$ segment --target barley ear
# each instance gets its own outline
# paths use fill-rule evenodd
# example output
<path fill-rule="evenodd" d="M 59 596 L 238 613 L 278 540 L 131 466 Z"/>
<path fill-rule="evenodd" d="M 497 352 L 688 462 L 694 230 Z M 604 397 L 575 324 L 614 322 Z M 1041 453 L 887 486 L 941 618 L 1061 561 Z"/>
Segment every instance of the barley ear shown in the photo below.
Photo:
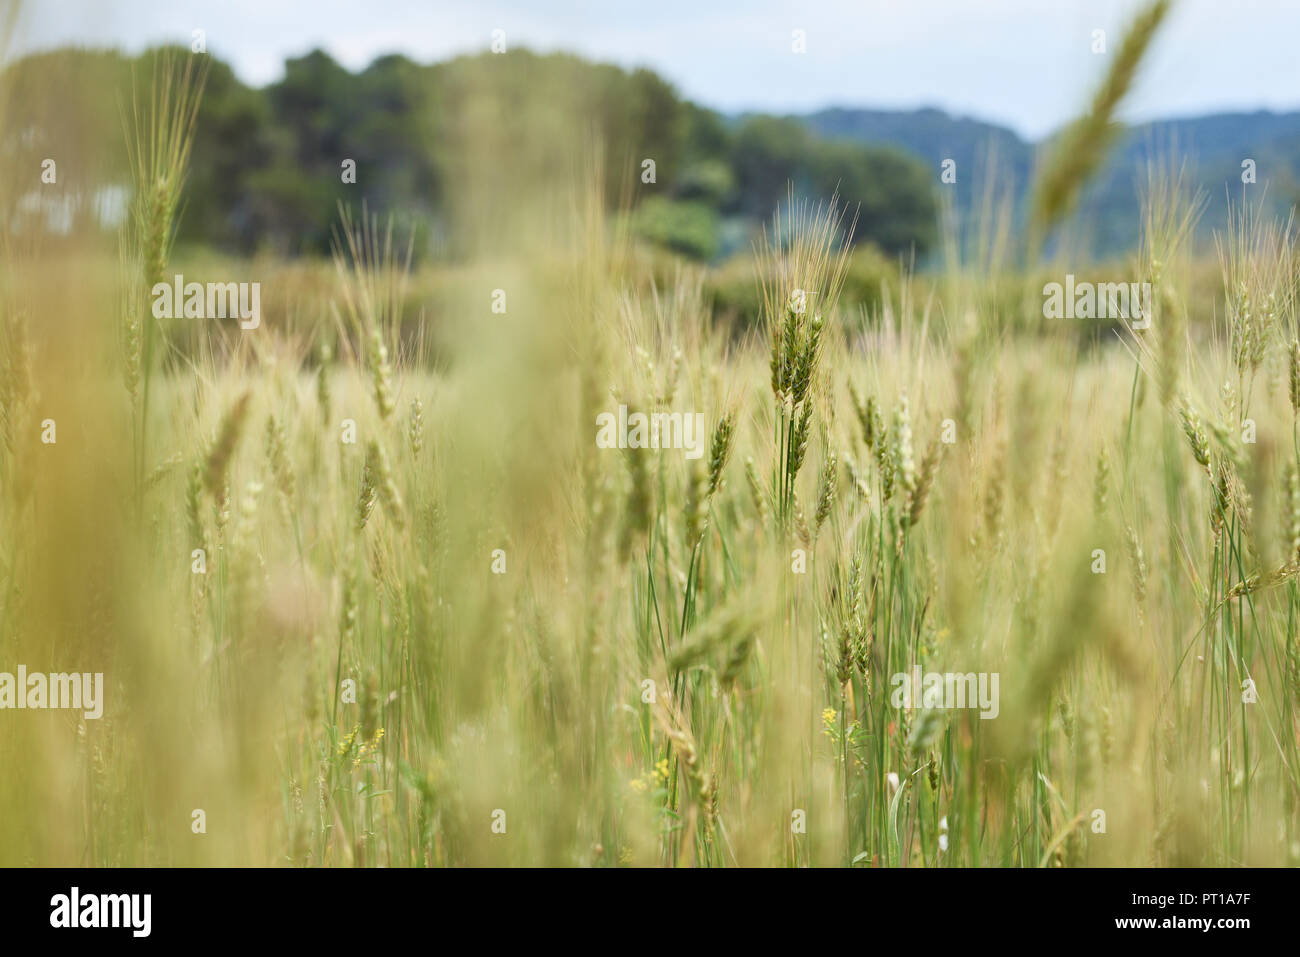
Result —
<path fill-rule="evenodd" d="M 1052 227 L 1071 213 L 1084 186 L 1101 165 L 1121 129 L 1114 120 L 1117 107 L 1131 87 L 1144 54 L 1170 7 L 1170 0 L 1155 0 L 1140 11 L 1129 28 L 1101 85 L 1094 95 L 1088 111 L 1067 128 L 1051 146 L 1033 184 L 1030 217 L 1031 255 L 1036 255 L 1039 244 Z"/>
<path fill-rule="evenodd" d="M 228 469 L 244 425 L 251 397 L 251 392 L 244 392 L 226 413 L 221 422 L 216 439 L 210 448 L 204 467 L 204 484 L 209 493 L 219 498 L 225 488 Z"/>

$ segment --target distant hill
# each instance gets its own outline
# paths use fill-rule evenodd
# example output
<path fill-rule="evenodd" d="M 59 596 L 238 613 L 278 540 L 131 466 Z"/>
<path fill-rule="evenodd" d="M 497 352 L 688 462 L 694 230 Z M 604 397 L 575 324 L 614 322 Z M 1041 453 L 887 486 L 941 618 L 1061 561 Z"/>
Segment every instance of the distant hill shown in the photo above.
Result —
<path fill-rule="evenodd" d="M 889 144 L 908 151 L 925 160 L 937 171 L 943 159 L 955 159 L 959 171 L 973 171 L 986 160 L 990 149 L 994 150 L 999 163 L 1021 182 L 1027 180 L 1034 154 L 1034 147 L 1008 128 L 966 117 L 955 117 L 933 107 L 912 111 L 893 111 L 833 108 L 801 117 L 816 134 L 830 138 Z"/>
<path fill-rule="evenodd" d="M 981 239 L 974 214 L 987 192 L 1010 199 L 1021 217 L 1039 148 L 1005 127 L 932 109 L 909 111 L 830 109 L 802 116 L 754 114 L 726 117 L 689 100 L 649 69 L 628 70 L 570 55 L 514 49 L 503 55 L 481 53 L 425 65 L 399 55 L 382 56 L 353 72 L 319 49 L 285 61 L 284 77 L 261 88 L 246 86 L 220 58 L 206 57 L 207 81 L 198 113 L 178 241 L 238 254 L 328 254 L 341 203 L 383 212 L 413 234 L 415 254 L 454 259 L 480 249 L 505 250 L 528 239 L 520 223 L 545 223 L 566 182 L 602 183 L 607 208 L 628 208 L 637 237 L 696 260 L 715 263 L 748 250 L 792 188 L 798 197 L 825 199 L 835 192 L 857 215 L 854 242 L 924 263 L 938 247 L 941 202 L 951 197 L 968 242 Z M 117 228 L 105 211 L 124 208 L 130 165 L 122 132 L 122 103 L 147 103 L 158 63 L 189 61 L 188 47 L 139 53 L 67 48 L 31 54 L 0 68 L 0 151 L 12 169 L 39 169 L 44 158 L 58 156 L 62 202 L 33 191 L 0 191 L 0 221 L 11 228 L 69 232 L 76 217 L 96 217 L 107 232 Z M 1068 233 L 1104 256 L 1130 250 L 1138 239 L 1138 187 L 1151 156 L 1185 157 L 1187 180 L 1208 194 L 1201 239 L 1226 224 L 1226 194 L 1241 195 L 1241 161 L 1254 159 L 1258 181 L 1251 194 L 1268 196 L 1272 211 L 1283 216 L 1300 198 L 1300 113 L 1255 112 L 1163 121 L 1130 127 L 1084 195 Z M 957 162 L 957 184 L 944 185 L 939 174 L 946 158 Z M 350 162 L 355 178 L 341 175 Z"/>
<path fill-rule="evenodd" d="M 1207 206 L 1200 222 L 1199 241 L 1210 243 L 1213 231 L 1226 227 L 1228 195 L 1238 203 L 1242 194 L 1242 161 L 1255 160 L 1257 182 L 1250 195 L 1253 200 L 1263 195 L 1272 214 L 1282 217 L 1300 201 L 1300 112 L 1277 113 L 1260 111 L 1155 121 L 1129 127 L 1100 174 L 1085 193 L 1075 223 L 1091 234 L 1093 250 L 1100 254 L 1123 252 L 1136 244 L 1139 229 L 1138 196 L 1148 162 L 1183 163 L 1188 184 L 1205 192 Z M 812 132 L 823 137 L 898 148 L 924 161 L 937 179 L 944 159 L 957 161 L 956 206 L 965 221 L 985 189 L 987 172 L 991 167 L 999 178 L 996 187 L 1011 189 L 1021 215 L 1040 143 L 1030 143 L 1008 128 L 970 118 L 952 116 L 940 110 L 890 111 L 833 108 L 798 117 Z"/>

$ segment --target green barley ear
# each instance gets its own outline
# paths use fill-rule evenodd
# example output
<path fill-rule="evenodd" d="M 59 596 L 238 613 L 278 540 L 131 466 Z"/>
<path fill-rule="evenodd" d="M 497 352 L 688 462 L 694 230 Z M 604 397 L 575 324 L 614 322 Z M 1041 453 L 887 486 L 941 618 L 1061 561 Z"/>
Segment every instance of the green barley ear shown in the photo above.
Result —
<path fill-rule="evenodd" d="M 648 467 L 646 450 L 630 448 L 624 451 L 624 458 L 630 478 L 630 482 L 619 539 L 619 554 L 625 561 L 631 553 L 632 548 L 650 528 L 653 522 L 652 495 L 652 485 Z"/>
<path fill-rule="evenodd" d="M 748 659 L 763 615 L 762 599 L 752 594 L 741 593 L 693 625 L 669 660 L 670 670 L 677 672 L 713 661 L 721 661 L 720 678 L 724 685 L 734 682 Z"/>
<path fill-rule="evenodd" d="M 209 450 L 204 469 L 204 486 L 216 498 L 220 498 L 227 485 L 226 479 L 229 466 L 244 425 L 251 397 L 251 392 L 244 392 L 224 416 L 221 422 L 216 439 Z"/>
<path fill-rule="evenodd" d="M 804 340 L 798 354 L 794 360 L 794 366 L 790 389 L 790 397 L 795 405 L 805 402 L 811 388 L 821 352 L 821 338 L 825 323 L 823 316 L 819 312 L 808 322 Z"/>
<path fill-rule="evenodd" d="M 852 487 L 860 502 L 865 503 L 870 501 L 870 486 L 866 476 L 859 468 L 855 459 L 850 455 L 846 455 L 844 464 Z"/>
<path fill-rule="evenodd" d="M 328 422 L 330 417 L 330 409 L 331 401 L 329 379 L 329 371 L 333 356 L 332 351 L 328 343 L 322 342 L 319 348 L 316 387 L 318 404 L 320 408 L 323 421 Z"/>
<path fill-rule="evenodd" d="M 723 471 L 730 456 L 733 442 L 735 417 L 733 413 L 727 412 L 719 419 L 712 438 L 708 475 L 708 494 L 711 498 L 721 486 Z"/>
<path fill-rule="evenodd" d="M 1300 571 L 1300 562 L 1290 560 L 1282 565 L 1267 571 L 1258 571 L 1240 581 L 1229 589 L 1225 596 L 1225 600 L 1232 600 L 1262 591 L 1295 580 Z"/>
<path fill-rule="evenodd" d="M 1106 511 L 1110 479 L 1110 468 L 1108 454 L 1105 448 L 1102 448 L 1098 455 L 1094 485 L 1094 509 L 1096 516 L 1101 517 Z"/>
<path fill-rule="evenodd" d="M 811 404 L 805 404 L 799 418 L 793 428 L 790 456 L 787 467 L 787 482 L 792 484 L 801 468 L 806 455 L 809 438 L 811 419 Z"/>
<path fill-rule="evenodd" d="M 854 664 L 862 678 L 870 678 L 874 640 L 874 625 L 876 618 L 878 594 L 878 578 L 873 574 L 870 591 L 867 592 L 868 600 L 866 611 L 862 618 L 863 624 L 854 649 Z"/>
<path fill-rule="evenodd" d="M 1032 189 L 1029 254 L 1036 255 L 1041 241 L 1052 227 L 1071 213 L 1085 184 L 1100 167 L 1121 129 L 1115 121 L 1117 107 L 1132 85 L 1142 58 L 1170 7 L 1170 0 L 1155 0 L 1140 11 L 1126 33 L 1107 74 L 1094 96 L 1087 112 L 1068 127 L 1054 142 L 1035 179 Z"/>
<path fill-rule="evenodd" d="M 1289 560 L 1300 560 L 1300 470 L 1295 463 L 1288 463 L 1285 469 L 1284 482 L 1287 499 L 1286 547 Z"/>
<path fill-rule="evenodd" d="M 12 452 L 17 441 L 20 423 L 35 397 L 32 372 L 33 356 L 28 333 L 26 315 L 19 311 L 0 326 L 0 335 L 7 339 L 5 353 L 0 359 L 0 423 L 3 427 L 1 437 L 8 452 Z"/>
<path fill-rule="evenodd" d="M 1294 707 L 1300 707 L 1300 646 L 1297 642 L 1294 629 L 1288 634 L 1286 648 L 1286 688 Z"/>
<path fill-rule="evenodd" d="M 833 652 L 827 646 L 828 667 L 833 668 L 838 687 L 843 690 L 848 684 L 852 676 L 853 660 L 852 652 L 853 634 L 848 625 L 843 625 L 840 630 L 840 636 L 839 641 Z M 823 643 L 829 647 L 829 635 L 823 634 Z"/>
<path fill-rule="evenodd" d="M 918 523 L 929 495 L 946 448 L 941 441 L 934 439 L 930 443 L 922 462 L 915 486 L 910 494 L 906 522 L 908 528 L 915 527 Z"/>
<path fill-rule="evenodd" d="M 884 440 L 883 435 L 878 435 L 875 446 L 876 460 L 881 480 L 881 501 L 882 505 L 892 499 L 895 490 L 897 475 L 897 465 L 892 444 Z"/>
<path fill-rule="evenodd" d="M 405 517 L 404 504 L 384 448 L 377 440 L 370 440 L 367 449 L 367 461 L 371 467 L 379 495 L 383 501 L 384 507 L 390 519 L 398 529 L 405 529 Z"/>
<path fill-rule="evenodd" d="M 847 592 L 848 596 L 842 612 L 843 619 L 841 623 L 841 641 L 838 659 L 836 663 L 837 677 L 842 688 L 848 682 L 867 637 L 866 626 L 862 617 L 862 568 L 861 557 L 855 553 L 852 560 Z"/>
<path fill-rule="evenodd" d="M 176 453 L 156 465 L 146 478 L 144 485 L 146 489 L 151 489 L 158 485 L 171 471 L 178 464 L 182 461 L 181 453 Z"/>
<path fill-rule="evenodd" d="M 372 671 L 367 674 L 361 702 L 360 727 L 363 739 L 371 739 L 378 725 L 380 706 L 379 679 L 377 674 Z"/>
<path fill-rule="evenodd" d="M 288 453 L 286 436 L 283 428 L 273 415 L 267 418 L 266 432 L 267 454 L 272 469 L 272 473 L 287 509 L 292 512 L 296 505 L 297 495 L 297 481 L 292 462 Z"/>
<path fill-rule="evenodd" d="M 217 536 L 224 541 L 224 533 L 229 523 L 231 516 L 231 492 L 230 487 L 228 483 L 221 485 L 217 491 L 213 492 Z"/>
<path fill-rule="evenodd" d="M 1140 261 L 1151 291 L 1150 301 L 1144 305 L 1144 317 L 1152 333 L 1139 339 L 1150 339 L 1150 357 L 1155 367 L 1154 378 L 1162 405 L 1170 409 L 1178 396 L 1181 371 L 1186 366 L 1187 328 L 1186 306 L 1177 294 L 1175 280 L 1184 249 L 1189 245 L 1205 203 L 1205 193 L 1189 188 L 1185 170 L 1180 166 L 1156 162 L 1148 164 L 1141 198 Z"/>
<path fill-rule="evenodd" d="M 1214 470 L 1207 466 L 1207 472 L 1211 477 L 1213 484 L 1214 501 L 1211 510 L 1211 526 L 1216 537 L 1223 528 L 1231 506 L 1230 482 L 1229 465 L 1221 460 L 1217 465 L 1217 477 Z"/>
<path fill-rule="evenodd" d="M 197 116 L 210 58 L 166 52 L 155 59 L 148 105 L 142 105 L 133 89 L 129 116 L 123 107 L 128 163 L 131 170 L 134 193 L 131 214 L 122 233 L 122 260 L 142 270 L 143 291 L 147 293 L 164 280 L 176 232 L 178 207 L 193 144 Z M 124 337 L 128 350 L 125 377 L 133 398 L 139 388 L 135 475 L 141 481 L 147 454 L 147 431 L 156 338 L 160 331 L 151 313 L 137 313 L 138 319 L 124 317 Z M 126 308 L 139 309 L 141 297 L 128 293 Z"/>
<path fill-rule="evenodd" d="M 621 450 L 621 459 L 626 470 L 629 482 L 623 502 L 617 546 L 620 559 L 626 562 L 654 523 L 656 512 L 654 500 L 654 483 L 651 473 L 649 452 L 642 448 L 629 447 Z M 644 401 L 640 395 L 618 395 L 611 389 L 611 395 L 617 404 L 627 405 L 629 415 L 641 410 Z"/>
<path fill-rule="evenodd" d="M 1232 423 L 1236 422 L 1237 400 L 1236 390 L 1230 378 L 1224 382 L 1220 389 L 1220 397 L 1223 407 L 1222 418 L 1224 423 Z"/>
<path fill-rule="evenodd" d="M 755 509 L 758 515 L 760 524 L 766 524 L 768 513 L 767 499 L 756 466 L 752 457 L 747 457 L 745 461 L 745 471 L 747 483 Z"/>
<path fill-rule="evenodd" d="M 423 406 L 421 400 L 417 397 L 412 399 L 408 435 L 413 458 L 418 459 L 423 448 L 424 434 Z"/>
<path fill-rule="evenodd" d="M 145 107 L 133 93 L 129 118 L 123 110 L 127 134 L 128 159 L 133 172 L 135 191 L 132 221 L 136 249 L 140 251 L 146 289 L 163 280 L 175 233 L 175 216 L 193 144 L 197 116 L 210 62 L 208 58 L 165 52 L 155 60 L 149 102 Z"/>
<path fill-rule="evenodd" d="M 684 358 L 682 350 L 675 346 L 672 351 L 663 389 L 659 404 L 666 409 L 676 395 Z"/>
<path fill-rule="evenodd" d="M 338 702 L 341 696 L 338 691 L 339 677 L 341 670 L 342 652 L 345 645 L 350 645 L 356 637 L 359 621 L 359 601 L 357 575 L 350 560 L 343 575 L 339 625 L 339 647 L 336 668 L 336 686 L 334 696 L 334 713 L 336 719 Z"/>
<path fill-rule="evenodd" d="M 946 722 L 944 714 L 940 711 L 928 708 L 919 711 L 908 735 L 907 743 L 909 751 L 914 757 L 927 751 L 943 732 Z"/>
<path fill-rule="evenodd" d="M 860 625 L 861 621 L 860 617 L 862 600 L 862 567 L 861 556 L 855 553 L 852 559 L 851 565 L 849 586 L 848 615 L 850 620 Z"/>
<path fill-rule="evenodd" d="M 837 490 L 837 460 L 833 449 L 828 447 L 820 478 L 818 498 L 814 516 L 814 532 L 818 534 L 832 511 L 835 502 Z"/>
<path fill-rule="evenodd" d="M 916 477 L 912 441 L 909 404 L 906 394 L 900 394 L 895 412 L 892 435 L 892 455 L 898 471 L 898 476 L 904 493 L 910 495 L 915 487 Z"/>
<path fill-rule="evenodd" d="M 119 245 L 120 274 L 128 279 L 120 285 L 119 311 L 121 319 L 121 342 L 123 365 L 123 381 L 132 403 L 132 411 L 138 411 L 137 405 L 143 372 L 143 314 L 146 307 L 142 301 L 141 290 L 137 278 L 141 273 L 141 268 L 136 258 L 137 254 L 125 238 Z"/>
<path fill-rule="evenodd" d="M 1148 570 L 1142 547 L 1132 526 L 1126 526 L 1126 535 L 1130 560 L 1133 566 L 1133 578 L 1135 595 L 1139 608 L 1139 616 L 1145 601 Z"/>
<path fill-rule="evenodd" d="M 347 208 L 341 208 L 341 231 L 336 229 L 333 241 L 333 257 L 339 280 L 341 309 L 361 343 L 378 410 L 382 419 L 390 419 L 396 407 L 394 375 L 386 340 L 394 342 L 401 317 L 406 281 L 409 275 L 414 235 L 410 239 L 404 259 L 399 259 L 394 250 L 392 219 L 382 232 L 377 221 L 372 220 L 363 204 L 360 222 L 355 222 Z"/>
<path fill-rule="evenodd" d="M 370 333 L 368 355 L 370 369 L 377 407 L 382 418 L 386 419 L 391 416 L 396 406 L 393 390 L 393 375 L 386 345 L 378 328 L 374 328 Z"/>
<path fill-rule="evenodd" d="M 848 386 L 851 407 L 860 425 L 864 439 L 870 434 L 866 402 L 850 379 Z"/>
<path fill-rule="evenodd" d="M 707 525 L 708 495 L 708 477 L 697 460 L 693 460 L 688 467 L 684 504 L 686 539 L 687 550 L 693 550 L 703 538 Z"/>
<path fill-rule="evenodd" d="M 864 401 L 851 382 L 849 387 L 852 404 L 861 429 L 863 440 L 868 450 L 872 450 L 879 439 L 881 428 L 879 414 L 874 396 L 868 398 Z"/>
<path fill-rule="evenodd" d="M 1183 431 L 1188 438 L 1195 460 L 1210 474 L 1210 454 L 1208 437 L 1201 419 L 1193 407 L 1189 398 L 1184 396 L 1180 404 L 1179 413 Z"/>
<path fill-rule="evenodd" d="M 778 208 L 771 234 L 765 227 L 757 261 L 763 323 L 769 335 L 771 379 L 776 408 L 772 492 L 781 529 L 789 528 L 794 481 L 802 464 L 810 431 L 812 396 L 817 379 L 825 323 L 832 317 L 848 263 L 849 244 L 841 233 L 845 212 L 834 195 L 828 204 L 814 205 L 795 199 L 792 185 L 786 208 Z M 856 217 L 846 231 L 851 235 Z"/>
<path fill-rule="evenodd" d="M 804 512 L 797 493 L 792 493 L 792 504 L 796 533 L 802 545 L 806 548 L 811 548 L 812 536 Z"/>
<path fill-rule="evenodd" d="M 787 355 L 786 338 L 786 324 L 782 322 L 772 322 L 770 332 L 770 368 L 771 376 L 770 383 L 776 404 L 780 406 L 784 404 L 785 374 L 785 359 Z"/>
<path fill-rule="evenodd" d="M 1294 415 L 1300 415 L 1300 340 L 1294 340 L 1291 347 L 1290 354 L 1290 399 Z"/>
<path fill-rule="evenodd" d="M 985 530 L 991 541 L 997 542 L 1001 537 L 1003 528 L 1007 449 L 1004 439 L 998 444 L 989 467 L 989 473 L 984 502 L 984 518 Z"/>
<path fill-rule="evenodd" d="M 201 463 L 196 462 L 191 469 L 186 491 L 186 516 L 191 544 L 192 548 L 203 548 L 205 542 L 201 506 L 204 483 L 204 467 Z"/>
<path fill-rule="evenodd" d="M 874 396 L 867 399 L 866 415 L 868 422 L 864 426 L 864 439 L 868 447 L 879 446 L 883 440 L 884 428 L 883 420 L 876 400 Z"/>
<path fill-rule="evenodd" d="M 703 769 L 694 739 L 683 724 L 668 731 L 667 737 L 671 740 L 681 762 L 686 779 L 692 786 L 692 791 L 701 805 L 706 808 L 711 805 L 714 786 L 710 775 Z"/>
<path fill-rule="evenodd" d="M 869 626 L 861 632 L 860 636 L 853 649 L 854 666 L 861 677 L 868 680 L 871 675 L 872 656 L 874 643 L 874 632 Z"/>
<path fill-rule="evenodd" d="M 1159 393 L 1162 404 L 1168 406 L 1176 396 L 1179 387 L 1180 371 L 1185 360 L 1186 336 L 1184 311 L 1170 288 L 1170 283 L 1160 283 L 1156 299 L 1157 307 L 1152 321 L 1157 323 L 1159 349 L 1158 374 Z"/>
<path fill-rule="evenodd" d="M 756 640 L 756 632 L 752 629 L 745 632 L 733 640 L 730 651 L 719 675 L 720 684 L 724 687 L 731 687 L 737 682 L 744 667 L 751 655 Z"/>
<path fill-rule="evenodd" d="M 373 457 L 368 451 L 363 466 L 360 486 L 356 508 L 356 517 L 355 526 L 358 531 L 364 530 L 372 513 L 377 500 L 377 477 L 375 471 Z"/>

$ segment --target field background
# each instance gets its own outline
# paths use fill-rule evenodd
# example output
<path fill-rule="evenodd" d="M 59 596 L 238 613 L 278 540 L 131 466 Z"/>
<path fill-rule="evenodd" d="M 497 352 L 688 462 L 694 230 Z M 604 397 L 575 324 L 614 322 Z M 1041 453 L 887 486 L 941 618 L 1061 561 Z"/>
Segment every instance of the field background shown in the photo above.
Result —
<path fill-rule="evenodd" d="M 580 61 L 491 54 L 442 67 L 437 103 L 447 140 L 384 123 L 357 136 L 359 190 L 336 179 L 351 146 L 286 130 L 258 111 L 274 108 L 319 133 L 331 76 L 355 97 L 407 96 L 425 81 L 381 86 L 407 66 L 387 62 L 363 83 L 307 56 L 271 94 L 240 89 L 226 66 L 179 48 L 126 58 L 72 51 L 21 60 L 0 75 L 0 129 L 34 132 L 6 139 L 0 309 L 0 670 L 105 672 L 105 714 L 0 711 L 0 865 L 587 866 L 937 866 L 1280 865 L 1300 863 L 1300 584 L 1298 265 L 1285 179 L 1211 198 L 1172 148 L 1127 165 L 1137 188 L 1121 217 L 1135 244 L 1101 247 L 1089 197 L 1120 138 L 1112 118 L 1166 9 L 1154 3 L 1113 51 L 1086 112 L 1037 152 L 1024 184 L 990 171 L 954 203 L 927 162 L 889 149 L 823 141 L 772 117 L 729 128 L 640 76 L 606 71 L 597 89 Z M 711 433 L 706 455 L 596 448 L 596 415 L 618 407 L 704 413 Z M 1115 321 L 1042 319 L 1043 284 L 1066 276 L 1153 284 L 1150 329 Z M 149 289 L 179 272 L 189 281 L 261 282 L 261 328 L 221 320 L 152 318 Z M 891 706 L 891 675 L 922 669 L 1000 674 L 1000 715 Z M 642 157 L 659 154 L 657 196 L 640 179 Z M 43 157 L 58 159 L 58 184 L 39 184 Z M 440 201 L 431 221 L 410 200 L 421 192 Z M 607 115 L 591 112 L 592 89 L 608 94 Z M 359 99 L 350 116 L 384 119 Z M 691 154 L 718 135 L 716 156 Z"/>

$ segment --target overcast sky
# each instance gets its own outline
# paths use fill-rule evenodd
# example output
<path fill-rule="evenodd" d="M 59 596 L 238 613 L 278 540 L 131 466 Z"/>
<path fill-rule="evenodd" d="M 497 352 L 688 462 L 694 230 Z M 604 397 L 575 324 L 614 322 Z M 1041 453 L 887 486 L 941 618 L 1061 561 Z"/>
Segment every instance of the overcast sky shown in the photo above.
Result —
<path fill-rule="evenodd" d="M 639 0 L 124 0 L 28 0 L 20 21 L 18 49 L 41 49 L 68 43 L 122 47 L 133 52 L 163 40 L 188 42 L 195 27 L 206 31 L 209 52 L 229 61 L 244 81 L 260 86 L 281 76 L 283 60 L 321 46 L 350 69 L 362 68 L 379 54 L 397 51 L 424 62 L 488 48 L 494 29 L 504 30 L 507 44 L 543 51 L 563 50 L 626 66 L 646 65 L 668 78 L 686 97 L 725 111 L 801 112 L 833 105 L 890 108 L 929 106 L 1006 124 L 1027 137 L 1038 138 L 1077 112 L 1106 61 L 1090 51 L 1094 29 L 1106 30 L 1107 48 L 1112 53 L 1137 2 L 1121 0 Z M 1300 0 L 1180 0 L 1167 22 L 1125 111 L 1130 120 L 1250 108 L 1300 110 Z M 792 53 L 793 30 L 805 31 L 806 54 Z"/>

